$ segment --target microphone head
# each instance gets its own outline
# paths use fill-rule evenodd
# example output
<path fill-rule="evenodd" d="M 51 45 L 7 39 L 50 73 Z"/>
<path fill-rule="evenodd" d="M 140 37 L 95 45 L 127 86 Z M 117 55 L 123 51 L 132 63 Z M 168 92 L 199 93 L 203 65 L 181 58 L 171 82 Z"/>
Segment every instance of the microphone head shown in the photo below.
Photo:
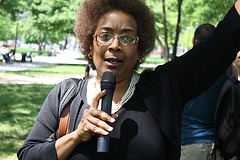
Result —
<path fill-rule="evenodd" d="M 113 90 L 115 90 L 116 82 L 116 78 L 115 73 L 110 71 L 107 71 L 103 73 L 101 81 L 101 90 L 107 89 L 115 91 Z"/>

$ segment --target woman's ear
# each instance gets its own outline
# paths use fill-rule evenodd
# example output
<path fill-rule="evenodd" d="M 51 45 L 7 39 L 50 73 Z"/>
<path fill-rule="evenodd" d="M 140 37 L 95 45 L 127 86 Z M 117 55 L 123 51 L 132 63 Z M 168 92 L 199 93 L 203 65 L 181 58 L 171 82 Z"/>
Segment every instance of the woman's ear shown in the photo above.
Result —
<path fill-rule="evenodd" d="M 93 57 L 93 47 L 94 46 L 90 45 L 90 52 Z"/>
<path fill-rule="evenodd" d="M 90 45 L 90 53 L 92 51 L 93 47 L 94 46 Z"/>

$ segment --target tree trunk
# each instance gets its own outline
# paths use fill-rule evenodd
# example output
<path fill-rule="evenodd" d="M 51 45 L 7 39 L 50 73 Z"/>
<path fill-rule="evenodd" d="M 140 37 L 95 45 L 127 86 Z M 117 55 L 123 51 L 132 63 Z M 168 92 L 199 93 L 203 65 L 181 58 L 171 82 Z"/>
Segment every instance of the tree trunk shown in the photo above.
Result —
<path fill-rule="evenodd" d="M 41 40 L 41 35 L 39 36 L 38 41 L 39 48 L 38 53 L 38 55 L 42 55 L 43 42 L 44 42 L 46 37 L 46 33 L 44 33 L 44 35 L 42 39 Z"/>
<path fill-rule="evenodd" d="M 171 57 L 171 59 L 174 59 L 177 53 L 177 49 L 179 37 L 180 32 L 181 28 L 181 9 L 182 1 L 184 0 L 178 0 L 178 19 L 177 23 L 176 32 L 175 42 L 173 48 L 173 53 Z"/>
<path fill-rule="evenodd" d="M 42 55 L 42 45 L 41 36 L 39 36 L 38 40 L 38 44 L 39 48 L 38 51 L 38 55 Z"/>
<path fill-rule="evenodd" d="M 0 0 L 0 7 L 3 5 L 4 1 L 5 0 Z"/>
<path fill-rule="evenodd" d="M 163 48 L 163 55 L 165 62 L 168 62 L 169 60 L 169 54 L 168 39 L 168 33 L 166 21 L 166 17 L 165 4 L 165 0 L 162 0 L 163 16 L 162 14 L 164 29 L 164 42 L 165 44 Z"/>
<path fill-rule="evenodd" d="M 64 48 L 65 50 L 68 42 L 68 36 L 65 40 Z"/>

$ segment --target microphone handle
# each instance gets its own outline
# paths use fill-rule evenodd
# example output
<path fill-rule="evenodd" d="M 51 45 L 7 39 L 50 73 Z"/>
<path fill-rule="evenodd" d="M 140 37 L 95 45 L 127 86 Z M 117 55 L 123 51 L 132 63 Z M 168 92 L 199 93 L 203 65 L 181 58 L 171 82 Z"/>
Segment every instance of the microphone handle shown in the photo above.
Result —
<path fill-rule="evenodd" d="M 112 101 L 114 91 L 113 90 L 105 89 L 106 90 L 106 94 L 105 95 L 102 99 L 102 108 L 101 110 L 109 114 L 110 115 L 111 115 Z M 100 153 L 109 153 L 109 144 L 110 138 L 109 134 L 107 135 L 99 135 L 97 145 L 97 152 Z M 107 124 L 110 124 L 108 121 Z"/>

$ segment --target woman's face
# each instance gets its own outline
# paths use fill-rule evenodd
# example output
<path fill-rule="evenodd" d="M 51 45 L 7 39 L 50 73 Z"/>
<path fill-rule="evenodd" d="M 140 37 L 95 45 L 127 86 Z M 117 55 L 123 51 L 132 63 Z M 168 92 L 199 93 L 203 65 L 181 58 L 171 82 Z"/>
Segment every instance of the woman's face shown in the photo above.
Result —
<path fill-rule="evenodd" d="M 91 53 L 93 57 L 93 61 L 96 67 L 98 74 L 98 78 L 100 78 L 104 71 L 113 71 L 116 75 L 116 81 L 120 81 L 132 78 L 131 77 L 132 71 L 136 63 L 139 59 L 138 48 L 138 43 L 131 45 L 124 45 L 119 42 L 118 36 L 125 34 L 133 36 L 137 36 L 137 24 L 135 19 L 130 15 L 124 12 L 117 10 L 112 11 L 108 12 L 103 15 L 98 22 L 94 35 L 98 35 L 103 33 L 107 33 L 114 34 L 115 38 L 112 43 L 108 44 L 100 43 L 94 37 L 93 43 L 93 47 L 91 47 Z"/>

